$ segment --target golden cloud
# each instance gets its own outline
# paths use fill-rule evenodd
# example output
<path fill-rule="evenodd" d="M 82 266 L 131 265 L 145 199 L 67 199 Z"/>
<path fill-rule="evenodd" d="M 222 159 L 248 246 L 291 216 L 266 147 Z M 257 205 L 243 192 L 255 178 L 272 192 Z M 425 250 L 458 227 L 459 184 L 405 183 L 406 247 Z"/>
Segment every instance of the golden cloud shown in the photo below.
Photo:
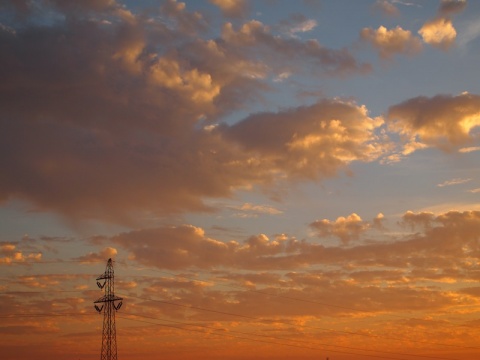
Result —
<path fill-rule="evenodd" d="M 25 263 L 31 261 L 39 261 L 42 257 L 42 253 L 38 252 L 28 253 L 28 254 L 21 250 L 22 249 L 17 249 L 17 245 L 10 243 L 0 243 L 0 265 L 3 264 L 9 265 L 15 263 Z"/>
<path fill-rule="evenodd" d="M 348 244 L 350 241 L 358 239 L 362 233 L 363 233 L 368 229 L 370 225 L 362 220 L 361 217 L 354 213 L 353 213 L 347 217 L 338 217 L 334 222 L 327 220 L 329 219 L 318 220 L 310 224 L 311 227 L 315 229 L 320 237 L 329 236 L 333 235 L 339 238 L 344 244 Z"/>
<path fill-rule="evenodd" d="M 118 253 L 116 249 L 111 247 L 106 247 L 97 253 L 93 252 L 91 252 L 86 255 L 75 258 L 75 260 L 77 260 L 85 263 L 98 262 L 102 262 L 106 260 L 104 259 L 115 258 L 117 254 Z"/>
<path fill-rule="evenodd" d="M 454 42 L 456 37 L 456 31 L 452 24 L 451 20 L 447 18 L 440 17 L 425 23 L 422 27 L 418 32 L 422 37 L 423 41 L 433 46 L 444 50 L 448 50 Z"/>
<path fill-rule="evenodd" d="M 390 129 L 400 134 L 406 143 L 407 148 L 418 141 L 429 147 L 435 146 L 444 150 L 449 150 L 472 143 L 476 138 L 473 132 L 480 124 L 480 96 L 475 94 L 463 93 L 455 96 L 447 95 L 438 95 L 431 98 L 425 97 L 416 97 L 399 104 L 390 107 L 387 114 L 387 121 Z"/>
<path fill-rule="evenodd" d="M 222 12 L 224 16 L 235 18 L 242 17 L 248 13 L 249 9 L 249 5 L 247 1 L 243 0 L 208 0 L 213 4 L 219 7 Z"/>
<path fill-rule="evenodd" d="M 390 30 L 381 25 L 377 30 L 370 28 L 361 29 L 360 36 L 362 40 L 368 42 L 379 51 L 379 56 L 385 59 L 390 59 L 393 55 L 397 54 L 414 55 L 422 50 L 422 45 L 420 39 L 412 35 L 412 34 L 409 30 L 405 30 L 398 26 L 395 28 Z"/>
<path fill-rule="evenodd" d="M 374 132 L 384 124 L 382 118 L 369 118 L 367 108 L 349 102 L 338 100 L 323 100 L 313 105 L 294 109 L 290 109 L 277 113 L 265 113 L 253 115 L 229 127 L 221 127 L 217 129 L 228 139 L 234 140 L 251 158 L 262 158 L 261 167 L 266 170 L 280 172 L 292 178 L 321 178 L 334 175 L 337 171 L 353 161 L 372 161 L 383 155 L 389 146 Z"/>

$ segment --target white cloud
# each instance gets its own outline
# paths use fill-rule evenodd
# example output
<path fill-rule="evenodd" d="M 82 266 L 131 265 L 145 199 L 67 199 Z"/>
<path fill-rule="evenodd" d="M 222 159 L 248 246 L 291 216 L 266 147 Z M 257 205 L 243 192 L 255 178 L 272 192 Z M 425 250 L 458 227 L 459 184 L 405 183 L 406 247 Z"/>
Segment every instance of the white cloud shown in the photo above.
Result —
<path fill-rule="evenodd" d="M 244 218 L 253 217 L 257 217 L 262 214 L 273 215 L 278 215 L 283 213 L 282 211 L 272 206 L 266 205 L 257 205 L 250 203 L 245 203 L 240 206 L 231 206 L 230 208 L 238 212 L 233 216 Z"/>
<path fill-rule="evenodd" d="M 290 32 L 293 35 L 297 33 L 302 33 L 311 31 L 317 26 L 317 22 L 315 20 L 311 19 L 307 19 L 301 23 L 297 24 L 296 25 L 291 27 Z"/>
<path fill-rule="evenodd" d="M 471 178 L 464 179 L 460 178 L 456 178 L 454 179 L 453 179 L 445 181 L 442 183 L 437 184 L 438 187 L 442 187 L 456 185 L 466 183 L 472 180 Z"/>

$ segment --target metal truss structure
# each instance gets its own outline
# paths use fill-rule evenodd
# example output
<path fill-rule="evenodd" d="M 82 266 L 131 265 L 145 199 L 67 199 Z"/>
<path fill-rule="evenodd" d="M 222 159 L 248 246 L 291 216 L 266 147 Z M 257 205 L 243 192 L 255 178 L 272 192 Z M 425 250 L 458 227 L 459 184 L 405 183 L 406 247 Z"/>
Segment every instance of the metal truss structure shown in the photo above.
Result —
<path fill-rule="evenodd" d="M 100 289 L 104 289 L 105 293 L 102 297 L 94 301 L 94 307 L 100 314 L 103 310 L 104 317 L 103 318 L 102 346 L 100 360 L 117 360 L 117 347 L 116 336 L 115 313 L 122 305 L 122 298 L 114 295 L 114 272 L 112 259 L 110 258 L 107 262 L 105 272 L 97 278 L 97 285 Z"/>

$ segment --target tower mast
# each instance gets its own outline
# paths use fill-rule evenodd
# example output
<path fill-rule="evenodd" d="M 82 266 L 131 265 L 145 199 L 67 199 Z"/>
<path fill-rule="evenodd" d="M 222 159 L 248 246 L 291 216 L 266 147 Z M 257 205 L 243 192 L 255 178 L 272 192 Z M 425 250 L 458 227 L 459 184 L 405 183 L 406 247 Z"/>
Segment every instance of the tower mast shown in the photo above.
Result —
<path fill-rule="evenodd" d="M 102 345 L 100 360 L 117 360 L 116 326 L 115 325 L 115 313 L 122 305 L 122 298 L 114 295 L 114 272 L 112 259 L 110 258 L 107 262 L 105 272 L 97 278 L 97 286 L 101 289 L 105 289 L 105 295 L 93 302 L 95 308 L 100 314 L 103 310 L 104 315 L 103 320 Z M 117 304 L 114 302 L 119 301 Z M 101 304 L 100 306 L 96 304 Z"/>

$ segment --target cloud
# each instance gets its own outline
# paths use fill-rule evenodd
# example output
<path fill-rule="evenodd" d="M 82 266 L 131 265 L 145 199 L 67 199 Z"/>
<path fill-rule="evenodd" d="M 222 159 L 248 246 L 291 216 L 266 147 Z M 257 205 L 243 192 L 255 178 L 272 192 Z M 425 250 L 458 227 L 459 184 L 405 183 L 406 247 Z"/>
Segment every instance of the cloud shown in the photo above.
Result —
<path fill-rule="evenodd" d="M 391 59 L 395 54 L 414 55 L 422 50 L 422 45 L 421 40 L 411 34 L 410 30 L 405 30 L 398 26 L 396 28 L 389 30 L 383 26 L 381 26 L 376 30 L 369 28 L 363 28 L 360 33 L 360 38 L 364 41 L 368 42 L 379 51 L 379 56 L 385 59 Z"/>
<path fill-rule="evenodd" d="M 121 246 L 131 252 L 137 260 L 147 265 L 163 268 L 180 269 L 195 266 L 199 268 L 207 268 L 217 263 L 228 263 L 232 247 L 236 247 L 236 244 L 227 244 L 211 239 L 205 238 L 203 229 L 194 226 L 184 225 L 186 226 L 148 229 L 119 234 L 111 239 L 115 243 Z"/>
<path fill-rule="evenodd" d="M 219 7 L 223 15 L 227 17 L 234 18 L 238 18 L 245 17 L 250 11 L 248 2 L 245 0 L 208 0 L 213 4 Z"/>
<path fill-rule="evenodd" d="M 351 105 L 365 129 L 342 117 L 342 106 L 347 109 L 349 105 L 324 105 L 339 108 L 333 119 L 319 115 L 325 122 L 324 130 L 319 130 L 311 117 L 321 105 L 268 115 L 273 119 L 310 113 L 304 123 L 311 123 L 312 134 L 296 129 L 293 121 L 283 129 L 285 142 L 270 150 L 288 151 L 287 161 L 282 160 L 279 152 L 268 151 L 266 164 L 260 165 L 254 155 L 263 153 L 239 134 L 242 127 L 213 126 L 237 109 L 261 99 L 261 93 L 268 90 L 268 78 L 282 77 L 286 69 L 309 69 L 314 73 L 344 74 L 363 73 L 369 66 L 357 62 L 348 49 L 336 50 L 327 48 L 312 40 L 304 41 L 272 35 L 265 25 L 255 21 L 244 23 L 237 32 L 231 24 L 226 24 L 221 38 L 210 39 L 197 35 L 205 29 L 205 21 L 199 13 L 189 11 L 182 2 L 166 1 L 149 18 L 129 12 L 115 2 L 82 2 L 78 7 L 59 2 L 41 2 L 43 9 L 59 14 L 58 21 L 47 21 L 41 26 L 32 18 L 39 15 L 27 6 L 25 19 L 15 32 L 0 31 L 0 75 L 2 79 L 0 102 L 1 147 L 0 160 L 7 170 L 0 179 L 0 201 L 19 199 L 31 203 L 36 210 L 56 212 L 72 220 L 97 219 L 130 225 L 147 214 L 166 215 L 190 211 L 212 211 L 203 199 L 228 197 L 239 187 L 271 184 L 277 174 L 303 178 L 328 176 L 353 160 L 369 161 L 375 157 L 376 143 L 369 138 L 376 126 L 363 109 Z M 307 165 L 314 160 L 313 144 L 324 148 L 322 157 L 313 171 L 306 175 Z M 331 157 L 325 150 L 328 142 L 340 146 Z M 346 141 L 328 139 L 328 133 L 349 137 Z M 267 134 L 266 141 L 275 142 L 273 134 Z M 247 117 L 240 124 L 250 123 Z"/>
<path fill-rule="evenodd" d="M 420 7 L 418 8 L 422 7 L 422 5 L 412 2 L 405 1 L 399 0 L 391 0 L 392 2 L 393 3 L 405 6 Z"/>
<path fill-rule="evenodd" d="M 229 315 L 199 311 L 195 307 L 186 315 L 184 310 L 154 301 L 148 301 L 148 298 L 156 298 L 155 294 L 162 293 L 162 298 L 180 304 L 206 304 L 202 306 L 221 312 L 250 317 L 249 322 L 257 328 L 288 331 L 302 338 L 305 336 L 303 327 L 312 327 L 315 318 L 325 315 L 350 315 L 350 324 L 358 316 L 371 315 L 393 310 L 405 310 L 444 309 L 453 304 L 452 299 L 445 293 L 433 288 L 410 286 L 400 273 L 393 270 L 377 271 L 354 272 L 347 278 L 333 271 L 320 272 L 316 271 L 306 272 L 289 272 L 282 275 L 262 273 L 244 273 L 218 272 L 216 279 L 228 281 L 235 290 L 229 291 L 219 291 L 213 286 L 201 286 L 203 283 L 172 279 L 160 279 L 147 288 L 141 302 L 142 308 L 148 313 L 154 313 L 158 316 L 172 316 L 200 320 L 233 321 Z M 237 326 L 246 319 L 239 318 L 235 320 Z M 358 302 L 359 298 L 364 299 L 360 307 Z M 377 285 L 388 282 L 390 286 Z M 335 305 L 330 301 L 336 297 Z M 261 319 L 250 319 L 257 316 Z M 281 301 L 287 298 L 290 301 Z"/>
<path fill-rule="evenodd" d="M 372 227 L 380 230 L 384 230 L 385 229 L 385 225 L 384 224 L 386 221 L 386 219 L 383 213 L 378 213 L 376 217 L 374 218 L 372 223 Z"/>
<path fill-rule="evenodd" d="M 36 274 L 32 276 L 29 275 L 25 276 L 20 276 L 16 277 L 16 281 L 21 285 L 30 288 L 40 288 L 42 289 L 56 287 L 75 280 L 82 279 L 80 280 L 90 279 L 90 276 L 86 275 L 74 274 L 52 274 L 46 275 Z M 82 299 L 77 299 L 80 301 L 85 301 Z"/>
<path fill-rule="evenodd" d="M 2 243 L 0 247 L 0 253 L 3 254 L 7 254 L 13 252 L 15 250 L 16 246 L 12 244 L 8 243 Z"/>
<path fill-rule="evenodd" d="M 411 211 L 407 211 L 402 217 L 402 224 L 404 225 L 408 225 L 413 229 L 420 225 L 424 227 L 425 228 L 430 228 L 431 226 L 432 221 L 434 221 L 435 216 L 433 213 L 429 212 L 425 212 L 415 213 Z"/>
<path fill-rule="evenodd" d="M 146 45 L 145 23 L 130 23 L 114 16 L 116 22 L 109 26 L 80 20 L 42 28 L 26 27 L 14 35 L 2 34 L 0 40 L 3 87 L 1 118 L 3 151 L 2 162 L 10 169 L 8 177 L 1 180 L 0 199 L 19 197 L 35 203 L 39 208 L 57 211 L 69 216 L 118 219 L 124 215 L 116 213 L 115 208 L 128 211 L 130 200 L 125 199 L 122 194 L 130 194 L 137 199 L 132 204 L 136 209 L 154 205 L 139 189 L 149 183 L 157 189 L 168 188 L 154 185 L 167 172 L 176 173 L 169 154 L 180 142 L 185 141 L 184 135 L 201 115 L 211 114 L 213 100 L 218 92 L 218 86 L 206 72 L 179 66 L 179 59 L 164 57 L 153 59 L 140 57 Z M 197 190 L 175 198 L 181 208 L 198 208 Z M 174 32 L 158 25 L 161 29 L 155 33 L 157 40 L 167 40 L 168 36 L 160 31 Z M 168 205 L 171 194 L 158 195 Z M 187 37 L 177 28 L 179 36 Z M 50 59 L 62 59 L 55 63 Z"/>
<path fill-rule="evenodd" d="M 387 0 L 377 0 L 373 6 L 373 9 L 381 12 L 382 14 L 390 16 L 398 16 L 400 13 L 399 9 L 391 2 Z"/>
<path fill-rule="evenodd" d="M 446 51 L 454 44 L 457 34 L 456 30 L 453 25 L 450 16 L 463 11 L 467 4 L 467 0 L 442 0 L 439 7 L 437 15 L 434 19 L 427 21 L 418 32 L 421 36 L 424 42 L 428 44 Z M 471 35 L 466 35 L 462 41 L 462 45 L 465 45 Z"/>
<path fill-rule="evenodd" d="M 261 168 L 269 172 L 280 172 L 293 179 L 298 178 L 306 178 L 317 179 L 335 175 L 339 169 L 343 168 L 353 161 L 372 161 L 381 156 L 386 149 L 386 145 L 381 138 L 376 135 L 376 130 L 384 124 L 382 118 L 369 118 L 367 109 L 354 103 L 338 100 L 322 100 L 310 106 L 289 109 L 276 113 L 265 113 L 255 114 L 229 127 L 219 127 L 218 131 L 224 136 L 240 146 L 243 154 L 249 155 L 248 160 L 251 165 L 256 164 L 257 159 L 262 158 Z"/>
<path fill-rule="evenodd" d="M 272 239 L 264 234 L 253 235 L 241 242 L 234 241 L 224 242 L 206 236 L 203 229 L 190 225 L 184 225 L 176 227 L 165 227 L 137 230 L 119 234 L 107 240 L 120 246 L 130 252 L 135 260 L 143 264 L 160 268 L 177 270 L 193 268 L 202 269 L 212 269 L 216 267 L 223 267 L 235 269 L 268 269 L 285 267 L 287 269 L 299 265 L 294 259 L 290 260 L 281 256 L 283 253 L 292 254 L 299 250 L 297 241 L 282 235 L 277 235 Z"/>
<path fill-rule="evenodd" d="M 480 151 L 480 146 L 476 146 L 474 147 L 470 147 L 460 148 L 458 151 L 461 153 L 468 153 L 478 151 Z"/>
<path fill-rule="evenodd" d="M 283 20 L 279 23 L 278 27 L 279 31 L 287 34 L 291 36 L 296 36 L 297 33 L 302 33 L 311 31 L 317 26 L 317 22 L 313 19 L 308 18 L 302 14 L 291 14 L 288 19 Z"/>
<path fill-rule="evenodd" d="M 360 235 L 364 233 L 369 228 L 369 224 L 364 222 L 361 217 L 354 213 L 353 213 L 347 217 L 339 217 L 333 222 L 326 219 L 316 221 L 310 224 L 311 227 L 315 229 L 320 237 L 335 236 L 341 240 L 343 244 L 348 244 L 350 241 L 359 239 Z"/>
<path fill-rule="evenodd" d="M 97 253 L 93 252 L 91 252 L 86 255 L 75 258 L 75 260 L 77 260 L 86 263 L 99 262 L 103 262 L 107 259 L 116 257 L 118 252 L 115 248 L 109 247 L 104 248 L 104 249 Z"/>
<path fill-rule="evenodd" d="M 274 82 L 281 82 L 289 78 L 292 74 L 291 72 L 287 71 L 286 71 L 279 74 L 278 75 L 274 80 Z"/>
<path fill-rule="evenodd" d="M 159 15 L 167 17 L 174 25 L 174 29 L 184 34 L 194 35 L 198 32 L 202 32 L 208 29 L 208 25 L 200 12 L 191 12 L 187 11 L 185 3 L 174 0 L 165 0 L 160 7 L 160 13 Z M 135 19 L 137 22 L 140 17 L 136 17 Z M 155 15 L 154 11 L 151 15 Z"/>
<path fill-rule="evenodd" d="M 132 254 L 135 260 L 145 265 L 168 269 L 211 269 L 219 267 L 226 269 L 288 270 L 327 264 L 341 267 L 347 263 L 354 268 L 366 266 L 389 266 L 407 271 L 410 266 L 421 268 L 425 266 L 451 268 L 457 266 L 467 266 L 467 258 L 480 253 L 477 242 L 480 228 L 480 211 L 451 211 L 437 215 L 427 212 L 416 213 L 409 211 L 403 215 L 401 225 L 420 231 L 379 242 L 347 247 L 337 246 L 326 247 L 315 242 L 300 240 L 284 235 L 277 235 L 272 238 L 264 234 L 253 235 L 244 240 L 224 242 L 206 236 L 203 229 L 189 225 L 136 230 L 116 235 L 106 240 L 116 244 Z M 316 221 L 310 225 L 318 230 L 318 237 L 336 236 L 347 241 L 363 236 L 372 224 L 363 221 L 355 213 L 346 218 L 340 218 L 335 221 Z"/>
<path fill-rule="evenodd" d="M 438 187 L 442 187 L 455 185 L 462 184 L 468 182 L 472 180 L 471 178 L 465 179 L 460 178 L 457 178 L 453 179 L 445 181 L 442 183 L 437 184 Z"/>
<path fill-rule="evenodd" d="M 288 65 L 293 66 L 298 59 L 303 59 L 304 65 L 308 64 L 309 66 L 305 68 L 294 67 L 299 71 L 312 70 L 318 71 L 320 69 L 329 74 L 343 76 L 355 74 L 363 74 L 371 71 L 371 65 L 364 63 L 358 63 L 349 50 L 345 48 L 340 50 L 330 49 L 323 46 L 316 40 L 311 39 L 306 41 L 303 41 L 297 38 L 276 36 L 272 34 L 269 27 L 256 20 L 252 20 L 243 24 L 237 31 L 231 23 L 225 24 L 222 31 L 222 38 L 226 43 L 239 49 L 243 49 L 247 55 L 257 57 L 261 55 L 266 58 L 271 67 L 279 68 L 283 68 Z"/>
<path fill-rule="evenodd" d="M 455 40 L 457 34 L 455 28 L 454 28 L 450 19 L 440 17 L 427 22 L 426 22 L 418 32 L 422 37 L 424 42 L 425 42 L 432 46 L 437 47 L 443 50 L 447 50 L 451 47 Z"/>
<path fill-rule="evenodd" d="M 461 12 L 465 9 L 467 5 L 467 1 L 465 0 L 442 0 L 438 11 L 439 11 L 440 14 L 445 15 L 457 13 Z"/>
<path fill-rule="evenodd" d="M 419 142 L 431 147 L 437 147 L 444 150 L 451 150 L 456 147 L 470 144 L 477 138 L 473 132 L 480 124 L 480 96 L 475 94 L 463 93 L 455 96 L 449 95 L 437 95 L 430 98 L 422 96 L 410 99 L 402 103 L 390 107 L 387 114 L 387 122 L 390 129 L 400 134 L 407 146 Z"/>
<path fill-rule="evenodd" d="M 249 203 L 245 203 L 240 206 L 232 206 L 231 208 L 238 212 L 233 216 L 242 217 L 257 217 L 261 214 L 278 215 L 283 213 L 282 211 L 274 207 L 266 205 L 257 205 Z"/>
<path fill-rule="evenodd" d="M 17 248 L 16 244 L 8 243 L 0 243 L 0 265 L 4 264 L 9 265 L 15 263 L 22 263 L 38 261 L 42 260 L 42 253 L 38 252 L 26 253 L 22 250 Z"/>

